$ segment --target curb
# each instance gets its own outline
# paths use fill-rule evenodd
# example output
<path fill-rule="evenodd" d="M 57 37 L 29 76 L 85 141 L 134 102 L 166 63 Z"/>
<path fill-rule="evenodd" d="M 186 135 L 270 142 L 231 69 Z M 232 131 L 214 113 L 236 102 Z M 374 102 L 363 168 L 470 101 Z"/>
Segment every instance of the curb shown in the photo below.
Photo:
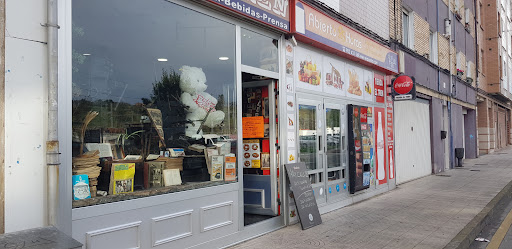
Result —
<path fill-rule="evenodd" d="M 481 212 L 476 215 L 444 248 L 445 249 L 458 249 L 469 248 L 470 245 L 477 236 L 489 222 L 495 214 L 495 208 L 500 204 L 507 203 L 512 200 L 512 180 L 483 208 Z"/>

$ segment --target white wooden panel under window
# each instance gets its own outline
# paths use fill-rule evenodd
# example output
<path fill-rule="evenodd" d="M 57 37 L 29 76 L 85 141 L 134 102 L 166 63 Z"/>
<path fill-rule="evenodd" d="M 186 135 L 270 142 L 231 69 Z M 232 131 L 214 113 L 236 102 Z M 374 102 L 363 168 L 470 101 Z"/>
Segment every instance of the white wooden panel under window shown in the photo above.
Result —
<path fill-rule="evenodd" d="M 431 160 L 429 106 L 428 102 L 423 100 L 418 100 L 414 101 L 400 101 L 395 102 L 395 118 L 394 122 L 395 126 L 395 152 L 396 174 L 397 184 L 403 183 L 415 179 L 431 174 L 432 171 Z"/>

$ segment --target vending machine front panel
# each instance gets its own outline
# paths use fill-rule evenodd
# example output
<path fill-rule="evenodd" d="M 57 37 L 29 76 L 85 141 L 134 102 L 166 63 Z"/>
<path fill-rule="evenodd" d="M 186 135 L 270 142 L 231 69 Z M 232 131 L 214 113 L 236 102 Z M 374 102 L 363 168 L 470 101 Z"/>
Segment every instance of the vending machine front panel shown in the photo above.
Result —
<path fill-rule="evenodd" d="M 365 106 L 347 105 L 348 117 L 348 139 L 349 161 L 349 190 L 351 194 L 370 187 L 370 167 L 371 159 L 369 141 L 371 137 L 370 127 L 367 122 L 368 108 Z"/>

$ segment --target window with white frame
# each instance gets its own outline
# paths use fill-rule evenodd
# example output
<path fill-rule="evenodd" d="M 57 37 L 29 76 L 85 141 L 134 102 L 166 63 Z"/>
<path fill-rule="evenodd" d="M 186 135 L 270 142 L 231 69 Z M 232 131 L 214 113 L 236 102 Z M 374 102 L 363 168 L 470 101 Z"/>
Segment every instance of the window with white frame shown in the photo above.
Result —
<path fill-rule="evenodd" d="M 402 15 L 402 43 L 406 46 L 410 48 L 413 48 L 414 44 L 414 26 L 413 22 L 414 18 L 413 13 L 404 9 L 403 8 Z"/>
<path fill-rule="evenodd" d="M 434 32 L 430 31 L 430 37 L 429 41 L 430 45 L 430 53 L 429 58 L 432 63 L 437 64 L 438 64 L 438 45 L 437 36 L 437 32 Z"/>

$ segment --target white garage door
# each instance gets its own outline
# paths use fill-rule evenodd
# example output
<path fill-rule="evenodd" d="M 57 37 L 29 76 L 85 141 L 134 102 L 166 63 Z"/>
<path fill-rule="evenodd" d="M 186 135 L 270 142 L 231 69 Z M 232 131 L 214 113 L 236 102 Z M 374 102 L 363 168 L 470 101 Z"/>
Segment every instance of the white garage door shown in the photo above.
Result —
<path fill-rule="evenodd" d="M 418 99 L 414 101 L 399 101 L 395 102 L 395 152 L 396 174 L 397 184 L 403 183 L 415 179 L 431 174 L 432 170 L 431 161 L 430 132 L 430 124 L 429 105 L 428 101 Z"/>

